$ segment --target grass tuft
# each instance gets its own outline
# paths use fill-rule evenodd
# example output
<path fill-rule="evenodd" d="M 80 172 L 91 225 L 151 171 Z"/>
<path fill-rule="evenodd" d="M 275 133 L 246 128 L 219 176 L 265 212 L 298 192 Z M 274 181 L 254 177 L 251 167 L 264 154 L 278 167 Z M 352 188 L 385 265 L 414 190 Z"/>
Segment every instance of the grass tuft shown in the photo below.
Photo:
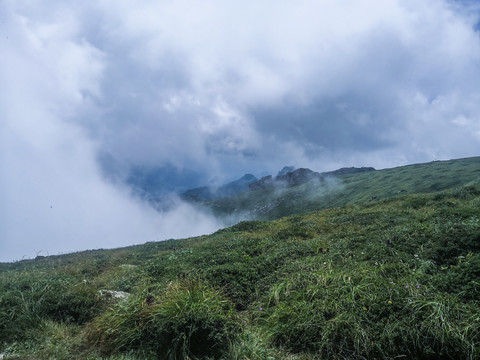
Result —
<path fill-rule="evenodd" d="M 219 358 L 230 349 L 231 344 L 239 330 L 235 320 L 236 316 L 231 303 L 218 292 L 200 281 L 187 279 L 170 283 L 163 289 L 159 289 L 148 294 L 141 294 L 119 303 L 94 320 L 87 328 L 86 339 L 93 346 L 99 347 L 105 355 L 133 350 L 162 359 L 189 359 Z"/>

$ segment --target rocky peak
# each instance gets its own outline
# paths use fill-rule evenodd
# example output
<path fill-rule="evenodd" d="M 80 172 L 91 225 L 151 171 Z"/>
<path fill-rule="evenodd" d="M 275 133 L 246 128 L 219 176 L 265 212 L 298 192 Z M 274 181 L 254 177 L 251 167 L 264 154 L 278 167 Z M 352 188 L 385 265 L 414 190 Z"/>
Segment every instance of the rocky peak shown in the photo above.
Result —
<path fill-rule="evenodd" d="M 296 169 L 295 168 L 294 166 L 285 166 L 278 172 L 277 176 L 281 176 L 286 174 L 290 172 L 292 172 Z"/>
<path fill-rule="evenodd" d="M 320 179 L 322 178 L 322 175 L 309 169 L 303 168 L 291 171 L 285 171 L 294 167 L 284 167 L 274 179 L 272 175 L 266 176 L 257 181 L 250 184 L 249 186 L 251 190 L 265 189 L 266 188 L 276 186 L 290 187 L 299 185 L 309 181 L 315 178 Z"/>
<path fill-rule="evenodd" d="M 264 189 L 265 188 L 274 186 L 274 181 L 272 175 L 268 175 L 261 178 L 261 179 L 250 184 L 249 185 L 249 189 L 252 190 Z"/>
<path fill-rule="evenodd" d="M 307 168 L 301 168 L 296 170 L 295 170 L 282 175 L 277 176 L 275 179 L 276 182 L 284 182 L 288 187 L 300 185 L 313 179 L 319 179 L 323 176 L 319 173 L 311 170 Z"/>

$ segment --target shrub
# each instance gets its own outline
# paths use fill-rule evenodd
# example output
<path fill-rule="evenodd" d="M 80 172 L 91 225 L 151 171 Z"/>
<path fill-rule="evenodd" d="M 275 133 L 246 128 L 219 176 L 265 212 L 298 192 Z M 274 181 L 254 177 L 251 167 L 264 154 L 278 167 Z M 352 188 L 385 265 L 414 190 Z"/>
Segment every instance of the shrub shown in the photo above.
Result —
<path fill-rule="evenodd" d="M 111 353 L 134 350 L 163 359 L 199 359 L 212 358 L 217 359 L 229 350 L 230 346 L 238 331 L 235 319 L 235 314 L 231 303 L 218 292 L 198 281 L 186 279 L 169 284 L 163 291 L 148 295 L 144 294 L 119 303 L 97 318 L 89 325 L 86 336 L 88 342 L 99 347 L 105 353 Z"/>
<path fill-rule="evenodd" d="M 245 310 L 254 298 L 257 285 L 262 276 L 268 269 L 261 267 L 253 262 L 243 261 L 231 261 L 233 262 L 210 266 L 204 273 L 204 275 L 208 281 L 223 289 L 227 297 L 234 303 L 237 310 Z"/>
<path fill-rule="evenodd" d="M 0 339 L 4 342 L 10 342 L 22 340 L 25 338 L 25 331 L 32 328 L 37 327 L 40 323 L 41 319 L 32 306 L 35 305 L 21 298 L 21 294 L 12 292 L 0 292 Z"/>
<path fill-rule="evenodd" d="M 473 300 L 480 301 L 480 253 L 470 254 L 456 266 L 452 266 L 448 270 L 441 272 L 436 275 L 435 282 L 439 290 L 452 294 L 454 294 L 465 300 Z"/>
<path fill-rule="evenodd" d="M 383 334 L 380 338 L 382 346 L 385 350 L 385 354 L 398 355 L 403 355 L 409 358 L 413 358 L 429 360 L 464 359 L 473 359 L 478 357 L 480 325 L 478 321 L 478 312 L 474 307 L 461 305 L 454 297 L 447 296 L 443 297 L 438 296 L 434 298 L 418 298 L 408 302 L 407 306 L 399 314 L 395 319 L 386 324 Z"/>
<path fill-rule="evenodd" d="M 364 280 L 363 275 L 369 277 L 367 273 L 357 276 L 335 275 L 327 273 L 328 265 L 324 265 L 324 269 L 319 269 L 311 273 L 302 273 L 296 272 L 295 276 L 272 287 L 269 296 L 268 302 L 270 306 L 263 312 L 261 320 L 266 332 L 270 333 L 274 343 L 296 353 L 305 352 L 319 354 L 323 357 L 330 359 L 356 358 L 355 354 L 364 355 L 369 353 L 368 349 L 372 341 L 367 341 L 370 334 L 366 325 L 368 316 L 377 316 L 378 312 L 373 315 L 367 315 L 365 306 L 375 303 L 370 297 L 378 296 L 372 291 L 376 286 L 372 282 L 376 277 Z M 385 308 L 388 306 L 384 295 L 380 295 Z M 385 288 L 380 291 L 385 295 Z"/>
<path fill-rule="evenodd" d="M 102 301 L 95 289 L 86 284 L 81 283 L 70 285 L 62 283 L 44 290 L 43 295 L 39 298 L 38 313 L 44 318 L 50 319 L 59 322 L 78 324 L 83 324 L 89 321 L 98 314 L 103 305 Z"/>
<path fill-rule="evenodd" d="M 53 276 L 47 273 L 24 273 L 11 273 L 2 284 L 0 288 L 0 338 L 6 341 L 21 340 L 25 338 L 25 331 L 39 325 L 42 319 L 48 319 L 60 322 L 82 324 L 92 319 L 99 311 L 102 306 L 101 300 L 97 295 L 95 289 L 86 284 L 68 276 Z"/>
<path fill-rule="evenodd" d="M 393 291 L 389 291 L 381 283 L 386 280 L 375 281 L 375 275 L 365 279 L 362 273 L 362 278 L 358 277 L 342 284 L 341 279 L 331 278 L 315 284 L 313 278 L 301 287 L 284 286 L 280 294 L 275 294 L 274 305 L 264 310 L 259 318 L 266 332 L 269 332 L 275 345 L 285 347 L 294 352 L 305 352 L 311 354 L 318 354 L 329 359 L 375 359 L 400 357 L 422 359 L 473 359 L 478 354 L 480 342 L 480 324 L 478 320 L 478 310 L 473 306 L 464 305 L 451 296 L 425 296 L 425 290 L 416 286 L 399 284 L 390 284 Z"/>
<path fill-rule="evenodd" d="M 294 300 L 292 301 L 282 302 L 274 308 L 266 310 L 271 313 L 265 321 L 268 330 L 272 335 L 272 339 L 277 346 L 282 346 L 296 353 L 306 352 L 320 354 L 324 357 L 330 359 L 348 358 L 354 359 L 356 354 L 363 355 L 367 354 L 371 341 L 366 341 L 369 335 L 368 328 L 361 321 L 362 314 L 340 308 L 334 309 L 330 301 L 316 301 Z"/>
<path fill-rule="evenodd" d="M 466 221 L 461 222 L 451 221 L 444 222 L 440 222 L 437 226 L 436 232 L 433 236 L 433 241 L 434 245 L 431 257 L 438 265 L 446 264 L 448 265 L 452 265 L 456 263 L 458 256 L 464 256 L 471 252 L 476 252 L 480 251 L 480 224 L 475 221 L 468 222 Z"/>

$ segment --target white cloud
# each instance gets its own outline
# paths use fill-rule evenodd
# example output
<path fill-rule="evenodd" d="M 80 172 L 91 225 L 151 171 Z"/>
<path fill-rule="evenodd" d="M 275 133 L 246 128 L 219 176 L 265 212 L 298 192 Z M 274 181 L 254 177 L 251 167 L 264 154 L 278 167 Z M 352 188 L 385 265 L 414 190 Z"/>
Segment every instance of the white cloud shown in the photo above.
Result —
<path fill-rule="evenodd" d="M 479 8 L 474 2 L 374 0 L 347 2 L 332 0 L 277 1 L 273 2 L 208 0 L 196 3 L 185 0 L 167 2 L 102 0 L 98 2 L 51 1 L 47 8 L 41 0 L 4 0 L 0 6 L 0 106 L 2 146 L 2 190 L 10 195 L 8 215 L 9 232 L 20 219 L 42 219 L 37 225 L 45 227 L 54 212 L 42 213 L 42 206 L 57 194 L 70 194 L 72 189 L 82 189 L 73 194 L 77 209 L 60 195 L 66 218 L 77 217 L 85 222 L 83 229 L 97 223 L 88 214 L 94 200 L 102 196 L 111 209 L 99 205 L 97 214 L 113 213 L 112 223 L 124 223 L 122 214 L 135 214 L 139 238 L 156 231 L 152 212 L 103 180 L 94 160 L 100 150 L 123 164 L 158 166 L 169 163 L 219 178 L 238 176 L 246 172 L 276 171 L 286 163 L 325 171 L 342 166 L 369 166 L 384 167 L 442 158 L 471 156 L 479 154 L 480 43 L 478 30 Z M 125 231 L 125 241 L 135 234 Z M 26 205 L 36 198 L 31 209 Z M 29 179 L 37 177 L 37 186 Z"/>
<path fill-rule="evenodd" d="M 0 187 L 2 194 L 2 209 L 0 213 L 0 261 L 20 259 L 24 256 L 31 257 L 40 251 L 51 254 L 90 248 L 115 247 L 175 236 L 189 236 L 217 229 L 221 225 L 207 215 L 202 215 L 187 205 L 180 204 L 167 214 L 160 214 L 144 203 L 131 197 L 128 189 L 112 185 L 102 178 L 96 159 L 98 146 L 75 121 L 76 113 L 91 105 L 90 98 L 100 95 L 99 87 L 105 63 L 103 53 L 84 40 L 79 40 L 74 26 L 62 22 L 46 25 L 25 18 L 10 10 L 7 29 L 9 36 L 0 43 L 0 71 L 2 82 L 0 89 L 0 141 L 1 164 Z"/>
<path fill-rule="evenodd" d="M 157 98 L 167 103 L 180 93 L 195 99 L 197 106 L 188 106 L 179 112 L 161 115 L 159 121 L 169 123 L 168 129 L 163 127 L 165 133 L 177 134 L 177 127 L 183 128 L 187 144 L 193 142 L 195 150 L 175 149 L 179 163 L 198 162 L 209 163 L 216 161 L 211 152 L 198 151 L 203 147 L 213 148 L 208 140 L 214 130 L 221 138 L 238 138 L 238 118 L 246 119 L 242 131 L 247 137 L 264 138 L 266 132 L 273 134 L 274 143 L 262 142 L 278 147 L 293 136 L 291 123 L 297 121 L 291 117 L 280 120 L 270 113 L 280 107 L 302 110 L 312 106 L 317 108 L 312 115 L 297 123 L 297 146 L 312 143 L 320 149 L 329 149 L 330 145 L 319 135 L 315 139 L 303 136 L 305 127 L 320 129 L 328 122 L 344 128 L 349 125 L 341 119 L 352 119 L 357 126 L 352 126 L 350 132 L 352 139 L 361 139 L 366 134 L 355 130 L 368 119 L 371 132 L 382 141 L 393 133 L 406 134 L 410 129 L 408 108 L 402 101 L 406 94 L 419 91 L 428 97 L 447 96 L 452 91 L 477 91 L 479 46 L 478 35 L 473 29 L 476 19 L 472 13 L 442 1 L 408 3 L 393 1 L 362 1 L 346 4 L 336 1 L 314 1 L 262 3 L 252 2 L 209 1 L 196 4 L 186 1 L 132 4 L 128 2 L 102 2 L 101 10 L 104 21 L 104 36 L 112 52 L 121 49 L 124 60 L 134 68 L 141 68 L 158 81 L 154 95 L 146 91 L 141 95 L 153 102 Z M 219 120 L 217 112 L 218 98 L 239 116 L 228 118 L 227 126 L 213 127 Z M 348 114 L 341 111 L 322 113 L 323 103 L 342 103 L 348 106 Z M 232 146 L 232 140 L 214 147 L 219 154 L 237 147 L 239 156 L 245 148 Z M 412 153 L 400 145 L 395 151 L 408 151 L 410 161 L 423 160 L 425 155 Z M 353 145 L 351 151 L 358 151 L 355 141 L 339 139 L 344 151 L 348 151 L 348 143 Z M 256 140 L 248 144 L 250 152 L 258 154 L 269 151 L 255 146 Z M 189 124 L 212 130 L 208 132 L 189 133 Z M 156 153 L 167 154 L 168 150 L 160 146 Z M 258 106 L 265 110 L 261 117 L 255 110 Z M 165 161 L 169 156 L 158 156 L 158 162 Z M 174 79 L 165 76 L 173 71 Z M 113 82 L 125 79 L 109 78 Z M 200 158 L 191 154 L 204 154 Z"/>

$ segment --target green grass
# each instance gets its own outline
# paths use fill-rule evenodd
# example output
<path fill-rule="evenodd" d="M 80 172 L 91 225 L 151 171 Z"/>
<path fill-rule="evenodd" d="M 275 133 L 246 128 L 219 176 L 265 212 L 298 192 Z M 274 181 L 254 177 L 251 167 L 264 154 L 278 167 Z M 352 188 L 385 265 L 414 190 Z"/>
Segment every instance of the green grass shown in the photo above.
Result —
<path fill-rule="evenodd" d="M 480 355 L 480 185 L 472 182 L 453 189 L 420 194 L 400 194 L 318 211 L 307 212 L 271 221 L 245 221 L 207 236 L 139 245 L 121 249 L 92 251 L 22 261 L 0 266 L 0 352 L 12 359 L 220 359 L 273 359 L 288 360 L 337 359 L 478 359 Z M 101 290 L 128 292 L 129 296 L 122 298 L 102 295 Z M 468 168 L 471 162 L 462 160 L 454 166 Z M 422 171 L 421 165 L 406 169 Z"/>
<path fill-rule="evenodd" d="M 239 330 L 231 302 L 219 292 L 197 280 L 187 279 L 170 283 L 159 289 L 154 288 L 146 289 L 132 297 L 120 301 L 106 311 L 87 326 L 86 333 L 86 340 L 89 345 L 98 349 L 104 354 L 109 354 L 133 350 L 152 358 L 169 359 L 204 358 L 219 358 L 229 350 L 230 344 Z"/>

